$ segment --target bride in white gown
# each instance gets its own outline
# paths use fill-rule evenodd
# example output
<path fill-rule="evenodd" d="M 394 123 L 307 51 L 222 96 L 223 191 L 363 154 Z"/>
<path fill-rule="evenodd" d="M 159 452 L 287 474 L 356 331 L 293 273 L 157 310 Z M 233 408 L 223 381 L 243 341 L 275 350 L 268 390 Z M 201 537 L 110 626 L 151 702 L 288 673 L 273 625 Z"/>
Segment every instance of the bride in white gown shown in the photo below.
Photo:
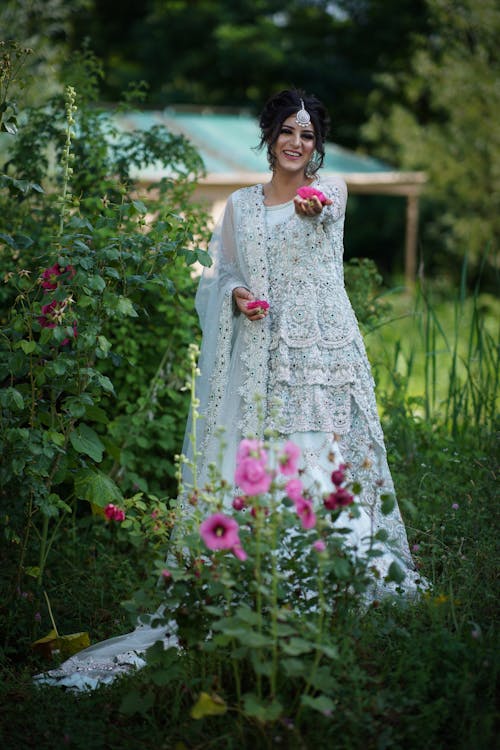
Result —
<path fill-rule="evenodd" d="M 325 108 L 315 97 L 289 89 L 270 98 L 260 115 L 261 147 L 266 147 L 272 175 L 269 182 L 236 191 L 229 197 L 223 218 L 212 237 L 210 252 L 213 262 L 200 279 L 196 302 L 203 335 L 197 386 L 201 418 L 197 423 L 196 481 L 201 487 L 208 480 L 210 463 L 218 463 L 221 429 L 225 445 L 220 471 L 231 487 L 234 483 L 236 452 L 242 437 L 259 436 L 271 428 L 281 441 L 290 440 L 301 448 L 302 483 L 322 493 L 331 493 L 332 451 L 349 467 L 350 476 L 360 482 L 359 517 L 349 519 L 352 537 L 362 550 L 367 538 L 381 529 L 388 531 L 388 540 L 376 562 L 379 573 L 377 596 L 395 587 L 383 581 L 394 559 L 406 575 L 401 587 L 410 596 L 422 585 L 410 555 L 405 529 L 397 503 L 389 516 L 381 513 L 381 495 L 394 494 L 375 397 L 373 379 L 359 327 L 343 283 L 343 237 L 347 190 L 341 177 L 323 181 L 317 175 L 323 161 L 328 122 Z M 175 644 L 175 622 L 167 632 L 145 625 L 124 636 L 104 642 L 81 652 L 41 679 L 73 687 L 94 686 L 144 662 L 139 655 L 152 643 L 164 637 L 166 645 Z M 193 461 L 189 420 L 183 453 Z M 188 486 L 192 479 L 188 463 L 184 465 L 184 481 Z M 309 197 L 299 197 L 298 188 L 314 188 Z M 268 305 L 251 304 L 263 299 Z"/>

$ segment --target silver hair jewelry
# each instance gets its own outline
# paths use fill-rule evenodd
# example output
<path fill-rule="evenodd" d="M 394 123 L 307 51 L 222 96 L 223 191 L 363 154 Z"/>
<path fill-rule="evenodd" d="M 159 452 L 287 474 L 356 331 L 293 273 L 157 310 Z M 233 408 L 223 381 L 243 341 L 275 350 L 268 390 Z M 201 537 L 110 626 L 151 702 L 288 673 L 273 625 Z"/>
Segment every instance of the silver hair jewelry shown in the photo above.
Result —
<path fill-rule="evenodd" d="M 304 106 L 304 103 L 302 99 L 300 99 L 301 109 L 297 111 L 295 121 L 297 125 L 304 128 L 310 126 L 311 122 L 311 118 Z"/>

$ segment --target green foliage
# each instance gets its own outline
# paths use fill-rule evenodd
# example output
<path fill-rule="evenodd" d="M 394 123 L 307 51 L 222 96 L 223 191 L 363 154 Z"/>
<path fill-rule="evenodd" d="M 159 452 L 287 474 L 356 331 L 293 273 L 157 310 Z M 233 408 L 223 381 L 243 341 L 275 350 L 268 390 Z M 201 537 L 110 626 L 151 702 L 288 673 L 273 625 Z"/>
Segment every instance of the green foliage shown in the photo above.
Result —
<path fill-rule="evenodd" d="M 344 265 L 345 286 L 354 309 L 360 326 L 365 330 L 369 330 L 377 325 L 389 315 L 391 307 L 382 290 L 382 279 L 373 260 L 366 258 L 354 258 L 347 261 Z"/>
<path fill-rule="evenodd" d="M 163 450 L 166 459 L 157 466 L 157 483 L 165 483 L 172 472 L 174 445 L 180 446 L 185 410 L 180 389 L 183 381 L 181 349 L 197 330 L 191 298 L 194 282 L 184 259 L 208 262 L 206 253 L 197 249 L 206 215 L 189 202 L 195 179 L 201 174 L 202 164 L 195 150 L 182 138 L 160 129 L 123 136 L 114 130 L 107 114 L 94 108 L 99 65 L 91 54 L 80 61 L 89 77 L 82 101 L 69 84 L 64 98 L 56 97 L 40 108 L 26 109 L 17 135 L 8 132 L 9 145 L 0 192 L 0 255 L 2 263 L 0 362 L 1 445 L 0 495 L 9 512 L 3 520 L 5 537 L 19 549 L 18 585 L 27 570 L 41 583 L 49 554 L 66 515 L 78 513 L 80 498 L 92 501 L 99 487 L 110 500 L 120 500 L 133 482 L 126 477 L 131 461 L 126 448 L 148 436 L 141 448 Z M 170 175 L 155 190 L 139 197 L 132 170 L 156 162 L 168 167 Z M 114 378 L 119 369 L 131 369 L 126 357 L 133 353 L 139 383 L 129 394 L 124 373 Z M 149 409 L 163 411 L 151 438 L 139 418 Z M 124 335 L 133 337 L 148 329 L 140 348 L 121 349 L 117 341 Z M 3 77 L 4 112 L 9 112 L 8 78 Z M 157 370 L 154 387 L 149 383 Z"/>
<path fill-rule="evenodd" d="M 442 252 L 443 243 L 449 255 L 462 257 L 467 251 L 476 268 L 486 248 L 493 252 L 500 235 L 500 207 L 498 193 L 500 141 L 497 128 L 491 126 L 498 118 L 500 99 L 498 84 L 498 34 L 500 30 L 500 11 L 495 0 L 455 2 L 426 0 L 433 37 L 422 36 L 412 57 L 410 72 L 386 71 L 378 78 L 378 89 L 371 97 L 372 117 L 362 131 L 367 142 L 374 145 L 380 156 L 409 169 L 424 169 L 428 175 L 427 195 L 436 202 L 433 215 L 425 234 L 431 248 Z M 432 266 L 434 258 L 430 257 L 425 260 Z"/>

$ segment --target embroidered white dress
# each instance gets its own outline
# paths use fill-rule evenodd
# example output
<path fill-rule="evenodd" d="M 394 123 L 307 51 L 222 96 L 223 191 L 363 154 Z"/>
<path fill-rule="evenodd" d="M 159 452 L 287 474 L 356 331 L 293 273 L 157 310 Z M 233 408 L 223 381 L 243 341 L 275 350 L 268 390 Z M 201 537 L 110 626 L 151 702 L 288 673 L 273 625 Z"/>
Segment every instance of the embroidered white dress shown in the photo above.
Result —
<path fill-rule="evenodd" d="M 214 263 L 201 278 L 196 300 L 203 336 L 199 362 L 201 374 L 197 384 L 201 415 L 197 431 L 197 481 L 200 486 L 208 480 L 210 463 L 215 463 L 228 483 L 233 485 L 237 447 L 242 437 L 261 436 L 265 428 L 273 428 L 282 438 L 294 441 L 302 449 L 303 480 L 324 492 L 331 492 L 332 448 L 349 464 L 351 476 L 361 483 L 360 518 L 350 520 L 353 538 L 361 551 L 369 535 L 384 527 L 389 537 L 384 555 L 376 560 L 382 579 L 395 559 L 407 574 L 403 587 L 412 592 L 418 581 L 399 508 L 386 517 L 381 512 L 381 494 L 394 494 L 375 397 L 373 378 L 357 320 L 344 286 L 343 263 L 343 237 L 347 189 L 343 179 L 329 180 L 316 186 L 333 201 L 318 216 L 309 218 L 295 214 L 293 201 L 276 207 L 265 207 L 262 184 L 239 190 L 230 196 L 221 224 L 214 233 L 210 249 Z M 260 321 L 250 321 L 235 310 L 231 293 L 238 285 L 248 288 L 256 298 L 270 302 L 269 316 Z M 185 455 L 192 457 L 188 424 L 184 446 Z M 188 468 L 184 476 L 188 484 L 192 479 Z M 225 444 L 221 452 L 221 434 Z"/>

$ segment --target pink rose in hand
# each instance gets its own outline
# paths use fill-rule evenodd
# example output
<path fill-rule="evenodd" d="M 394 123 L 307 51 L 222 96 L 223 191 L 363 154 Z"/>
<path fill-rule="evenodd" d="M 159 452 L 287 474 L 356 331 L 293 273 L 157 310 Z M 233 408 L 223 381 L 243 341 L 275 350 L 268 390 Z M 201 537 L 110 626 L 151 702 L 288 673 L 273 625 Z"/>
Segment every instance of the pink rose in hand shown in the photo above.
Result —
<path fill-rule="evenodd" d="M 315 188 L 308 186 L 303 186 L 297 189 L 297 195 L 303 199 L 312 202 L 314 197 L 318 198 L 318 199 L 322 205 L 326 204 L 328 200 L 327 196 L 323 193 Z"/>
<path fill-rule="evenodd" d="M 247 310 L 257 309 L 258 307 L 261 311 L 265 311 L 268 310 L 270 306 L 269 303 L 265 300 L 253 300 L 247 303 Z"/>

